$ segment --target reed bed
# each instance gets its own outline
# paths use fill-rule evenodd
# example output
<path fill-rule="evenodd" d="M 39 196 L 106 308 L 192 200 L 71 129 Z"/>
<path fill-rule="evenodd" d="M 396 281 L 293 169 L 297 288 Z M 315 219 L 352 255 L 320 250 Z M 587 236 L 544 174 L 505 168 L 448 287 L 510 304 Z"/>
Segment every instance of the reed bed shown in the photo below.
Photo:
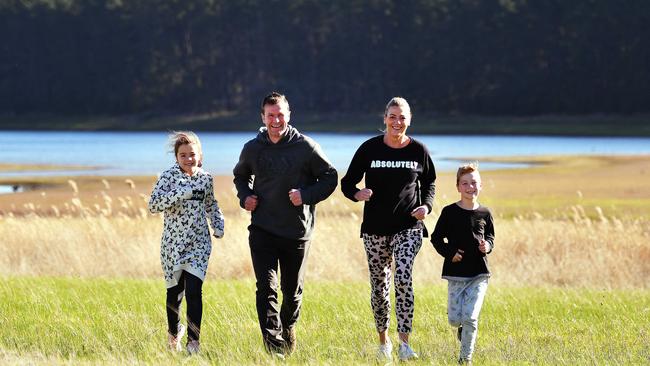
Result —
<path fill-rule="evenodd" d="M 102 183 L 105 188 L 90 199 L 84 198 L 74 181 L 70 181 L 68 199 L 49 206 L 45 193 L 42 201 L 25 203 L 21 207 L 0 211 L 0 275 L 96 277 L 160 278 L 159 253 L 162 215 L 150 215 L 146 209 L 147 195 L 137 191 L 133 181 L 127 182 L 130 191 L 111 194 L 109 182 Z M 533 211 L 520 216 L 496 218 L 496 248 L 489 258 L 494 282 L 507 285 L 546 286 L 571 286 L 597 288 L 648 288 L 650 275 L 650 222 L 644 218 L 619 218 L 609 215 L 601 209 L 573 205 L 562 208 L 563 217 L 547 216 Z M 309 260 L 308 280 L 347 281 L 365 281 L 368 275 L 365 255 L 359 234 L 362 206 L 349 201 L 338 192 L 318 206 L 317 222 Z M 249 213 L 239 208 L 234 192 L 225 189 L 216 194 L 226 218 L 226 237 L 214 242 L 208 277 L 215 279 L 244 279 L 253 277 L 248 246 Z M 415 263 L 415 282 L 439 282 L 442 260 L 426 238 Z M 431 231 L 442 203 L 426 221 L 427 226 Z"/>

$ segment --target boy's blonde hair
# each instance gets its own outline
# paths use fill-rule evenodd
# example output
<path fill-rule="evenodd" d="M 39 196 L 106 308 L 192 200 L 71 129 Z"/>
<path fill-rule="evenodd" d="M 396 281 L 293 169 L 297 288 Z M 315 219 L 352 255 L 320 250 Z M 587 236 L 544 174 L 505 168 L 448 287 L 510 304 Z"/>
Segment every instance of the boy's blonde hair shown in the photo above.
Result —
<path fill-rule="evenodd" d="M 178 153 L 178 150 L 180 146 L 188 144 L 193 144 L 197 146 L 200 155 L 202 155 L 202 149 L 200 141 L 198 137 L 194 132 L 190 131 L 171 131 L 168 138 L 171 151 L 173 151 L 175 157 Z"/>
<path fill-rule="evenodd" d="M 466 174 L 474 172 L 478 172 L 478 165 L 479 165 L 477 161 L 467 163 L 460 166 L 457 171 L 456 178 L 456 185 L 458 186 L 460 178 L 461 177 Z"/>

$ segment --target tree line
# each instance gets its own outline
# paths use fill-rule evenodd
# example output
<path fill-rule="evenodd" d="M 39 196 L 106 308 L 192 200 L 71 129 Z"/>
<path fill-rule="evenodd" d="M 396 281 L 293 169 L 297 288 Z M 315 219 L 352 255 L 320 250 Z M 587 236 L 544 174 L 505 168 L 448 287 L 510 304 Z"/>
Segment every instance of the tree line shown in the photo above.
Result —
<path fill-rule="evenodd" d="M 256 109 L 263 95 L 272 89 L 285 92 L 293 105 L 310 112 L 379 111 L 391 96 L 404 96 L 421 111 L 449 114 L 512 115 L 567 114 L 629 114 L 650 112 L 650 0 L 542 0 L 327 0 L 0 0 L 0 113 L 18 114 L 30 112 L 96 114 L 224 112 L 239 113 Z"/>

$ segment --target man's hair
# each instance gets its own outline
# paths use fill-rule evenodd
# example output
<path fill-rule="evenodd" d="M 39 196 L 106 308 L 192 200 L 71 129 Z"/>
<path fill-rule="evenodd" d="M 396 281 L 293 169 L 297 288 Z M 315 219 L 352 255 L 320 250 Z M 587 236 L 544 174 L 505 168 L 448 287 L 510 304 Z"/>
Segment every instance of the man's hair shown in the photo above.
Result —
<path fill-rule="evenodd" d="M 404 110 L 408 110 L 409 114 L 411 114 L 411 110 L 409 105 L 407 101 L 404 98 L 400 97 L 393 97 L 388 103 L 386 106 L 384 115 L 387 116 L 389 108 L 392 107 L 396 106 L 401 108 Z"/>
<path fill-rule="evenodd" d="M 169 146 L 173 151 L 175 157 L 178 153 L 179 147 L 183 145 L 190 144 L 194 144 L 198 147 L 199 154 L 202 154 L 202 150 L 200 141 L 198 137 L 194 132 L 188 131 L 171 131 L 169 135 Z"/>
<path fill-rule="evenodd" d="M 466 174 L 474 172 L 478 172 L 478 162 L 477 161 L 464 164 L 459 167 L 457 171 L 456 178 L 456 185 L 458 185 L 461 177 Z"/>
<path fill-rule="evenodd" d="M 272 92 L 266 96 L 264 98 L 261 105 L 261 113 L 264 114 L 264 107 L 267 105 L 277 105 L 282 103 L 286 103 L 287 107 L 289 106 L 288 100 L 287 100 L 285 95 L 279 93 L 274 91 L 275 92 Z"/>

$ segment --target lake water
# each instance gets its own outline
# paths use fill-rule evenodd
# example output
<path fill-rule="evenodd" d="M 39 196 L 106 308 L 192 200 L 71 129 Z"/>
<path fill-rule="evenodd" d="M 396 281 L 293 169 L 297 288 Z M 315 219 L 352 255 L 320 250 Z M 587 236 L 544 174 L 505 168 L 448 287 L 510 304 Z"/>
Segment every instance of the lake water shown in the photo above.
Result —
<path fill-rule="evenodd" d="M 0 177 L 59 175 L 75 174 L 82 175 L 154 175 L 168 168 L 174 161 L 173 154 L 167 153 L 167 132 L 48 132 L 0 131 L 0 163 L 31 164 L 77 165 L 99 167 L 95 169 L 83 170 L 0 172 Z M 438 171 L 453 171 L 463 159 L 503 156 L 529 156 L 561 154 L 613 155 L 618 154 L 650 154 L 650 138 L 541 137 L 523 136 L 456 136 L 412 135 L 428 147 Z M 255 136 L 255 131 L 234 133 L 200 132 L 204 153 L 204 168 L 215 174 L 230 174 L 244 143 Z M 334 165 L 341 171 L 345 170 L 358 146 L 372 135 L 324 133 L 308 134 L 319 143 Z M 480 163 L 483 170 L 506 167 L 519 167 L 515 164 L 486 163 Z"/>

